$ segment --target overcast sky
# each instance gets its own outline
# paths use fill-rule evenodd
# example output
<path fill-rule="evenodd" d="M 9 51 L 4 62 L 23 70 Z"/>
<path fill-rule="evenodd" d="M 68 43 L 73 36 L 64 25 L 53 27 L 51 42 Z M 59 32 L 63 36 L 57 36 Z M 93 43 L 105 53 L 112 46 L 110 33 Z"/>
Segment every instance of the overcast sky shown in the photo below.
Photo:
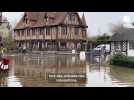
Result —
<path fill-rule="evenodd" d="M 85 14 L 86 19 L 88 27 L 88 35 L 91 36 L 95 36 L 101 33 L 108 32 L 109 32 L 110 23 L 111 24 L 118 23 L 120 21 L 124 20 L 124 16 L 129 16 L 131 20 L 131 22 L 134 22 L 134 12 L 84 12 Z M 16 24 L 16 22 L 18 22 L 23 14 L 23 12 L 3 12 L 3 16 L 8 17 L 6 18 L 10 21 L 12 25 Z M 81 17 L 82 13 L 82 12 L 79 13 Z"/>

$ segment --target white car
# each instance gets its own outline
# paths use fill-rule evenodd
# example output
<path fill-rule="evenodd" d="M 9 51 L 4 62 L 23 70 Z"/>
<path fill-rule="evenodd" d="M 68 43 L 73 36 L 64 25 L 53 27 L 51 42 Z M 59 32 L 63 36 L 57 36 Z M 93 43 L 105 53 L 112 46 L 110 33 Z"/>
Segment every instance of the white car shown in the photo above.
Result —
<path fill-rule="evenodd" d="M 105 49 L 107 53 L 110 52 L 110 45 L 108 44 L 102 44 L 100 45 L 99 45 L 95 48 L 93 49 L 96 51 L 100 51 Z"/>

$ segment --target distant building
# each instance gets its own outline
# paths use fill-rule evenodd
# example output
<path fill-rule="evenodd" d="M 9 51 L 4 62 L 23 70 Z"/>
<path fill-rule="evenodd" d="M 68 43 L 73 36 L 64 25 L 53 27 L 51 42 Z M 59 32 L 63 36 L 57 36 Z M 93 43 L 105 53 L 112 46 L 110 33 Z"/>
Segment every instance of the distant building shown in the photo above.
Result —
<path fill-rule="evenodd" d="M 81 19 L 79 15 L 77 12 L 25 12 L 23 17 L 21 19 L 17 24 L 14 30 L 14 40 L 17 47 L 22 47 L 25 45 L 27 49 L 32 50 L 71 50 L 73 49 L 80 50 L 85 47 L 83 47 L 86 41 L 87 37 L 87 26 L 84 14 L 83 15 Z"/>
<path fill-rule="evenodd" d="M 8 37 L 10 33 L 10 27 L 11 29 L 9 21 L 5 18 L 2 16 L 2 12 L 0 12 L 0 36 L 3 38 Z"/>

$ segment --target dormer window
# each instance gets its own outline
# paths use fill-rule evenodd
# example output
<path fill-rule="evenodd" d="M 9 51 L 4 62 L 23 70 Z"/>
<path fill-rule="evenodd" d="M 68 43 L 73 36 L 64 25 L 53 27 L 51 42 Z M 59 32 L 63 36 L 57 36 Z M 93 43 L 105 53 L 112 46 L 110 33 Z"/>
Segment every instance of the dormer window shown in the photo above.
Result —
<path fill-rule="evenodd" d="M 48 21 L 48 16 L 46 12 L 44 18 L 47 23 Z"/>
<path fill-rule="evenodd" d="M 69 17 L 70 21 L 75 21 L 75 14 L 71 14 Z"/>
<path fill-rule="evenodd" d="M 85 37 L 86 35 L 86 30 L 84 28 L 82 31 L 82 36 Z"/>
<path fill-rule="evenodd" d="M 26 13 L 24 16 L 24 22 L 27 24 L 28 21 L 26 17 L 27 17 Z"/>

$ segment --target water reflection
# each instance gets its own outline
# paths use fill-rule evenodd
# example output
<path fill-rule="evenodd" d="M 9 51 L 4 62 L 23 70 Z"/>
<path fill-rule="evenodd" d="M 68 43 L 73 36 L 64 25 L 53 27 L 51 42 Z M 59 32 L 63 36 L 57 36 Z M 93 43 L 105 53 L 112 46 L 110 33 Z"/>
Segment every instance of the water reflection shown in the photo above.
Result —
<path fill-rule="evenodd" d="M 0 73 L 0 86 L 5 87 L 7 87 L 7 81 L 8 73 Z"/>
<path fill-rule="evenodd" d="M 87 69 L 90 71 L 88 72 L 87 73 L 88 80 L 86 86 L 91 87 L 112 87 L 113 85 L 110 75 L 110 68 L 109 67 L 99 66 L 90 66 L 90 68 L 87 64 Z"/>
<path fill-rule="evenodd" d="M 22 87 L 20 80 L 15 76 L 9 76 L 7 82 L 8 82 L 7 85 L 9 87 Z"/>
<path fill-rule="evenodd" d="M 134 85 L 134 76 L 133 78 L 134 74 L 134 69 L 132 68 L 118 67 L 120 66 L 117 67 L 115 66 L 111 66 L 111 71 L 112 77 L 116 77 L 119 81 L 120 80 L 121 83 L 120 84 L 126 83 L 123 85 L 127 85 L 133 87 Z"/>
<path fill-rule="evenodd" d="M 16 65 L 15 64 L 13 60 L 11 63 L 12 66 L 10 68 L 9 75 L 7 79 L 7 86 L 10 87 L 22 87 L 20 80 L 16 77 L 18 76 L 15 76 L 15 67 L 12 67 Z"/>
<path fill-rule="evenodd" d="M 12 60 L 12 68 L 14 68 L 14 70 L 11 70 L 9 77 L 10 76 L 14 76 L 10 74 L 14 72 L 16 77 L 11 77 L 17 80 L 16 81 L 17 82 L 21 81 L 20 87 L 21 85 L 24 86 L 28 87 L 35 86 L 70 86 L 84 86 L 84 83 L 50 83 L 47 78 L 47 74 L 50 73 L 86 73 L 85 64 L 85 62 L 80 62 L 79 57 L 77 56 L 59 55 L 46 55 L 42 56 L 36 55 L 28 56 L 24 55 L 26 56 L 21 55 L 21 56 L 10 57 Z M 10 81 L 12 80 L 14 81 L 12 78 Z M 8 79 L 7 81 L 9 81 Z"/>
<path fill-rule="evenodd" d="M 133 70 L 129 69 L 125 69 L 117 67 L 103 66 L 99 64 L 96 60 L 91 60 L 90 57 L 86 57 L 85 60 L 81 60 L 80 56 L 74 55 L 76 56 L 66 55 L 16 55 L 14 56 L 9 56 L 12 60 L 9 72 L 4 73 L 0 73 L 0 86 L 5 87 L 109 87 L 118 86 L 116 87 L 123 86 L 134 86 L 131 84 L 134 84 L 134 77 L 133 79 L 134 72 L 134 68 Z M 80 82 L 49 82 L 48 78 L 47 77 L 48 73 L 81 73 L 86 74 L 86 78 L 87 80 Z"/>

